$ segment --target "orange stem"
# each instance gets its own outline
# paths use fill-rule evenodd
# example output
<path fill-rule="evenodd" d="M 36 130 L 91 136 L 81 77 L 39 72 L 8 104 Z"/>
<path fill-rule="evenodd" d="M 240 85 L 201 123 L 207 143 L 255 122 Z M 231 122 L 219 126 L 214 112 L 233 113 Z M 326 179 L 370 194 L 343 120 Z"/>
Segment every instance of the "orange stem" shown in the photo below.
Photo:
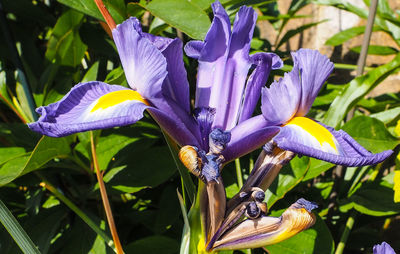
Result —
<path fill-rule="evenodd" d="M 107 23 L 107 24 L 111 31 L 115 28 L 116 28 L 116 24 L 109 12 L 106 8 L 102 0 L 94 0 L 99 10 Z"/>
<path fill-rule="evenodd" d="M 96 173 L 97 178 L 99 185 L 101 196 L 106 214 L 107 219 L 110 229 L 114 243 L 117 253 L 118 254 L 122 254 L 124 253 L 122 248 L 115 224 L 110 205 L 107 195 L 105 185 L 103 179 L 103 177 L 100 171 L 96 153 L 96 150 L 93 136 L 93 132 L 91 130 L 90 134 L 91 142 L 91 148 L 94 166 Z"/>

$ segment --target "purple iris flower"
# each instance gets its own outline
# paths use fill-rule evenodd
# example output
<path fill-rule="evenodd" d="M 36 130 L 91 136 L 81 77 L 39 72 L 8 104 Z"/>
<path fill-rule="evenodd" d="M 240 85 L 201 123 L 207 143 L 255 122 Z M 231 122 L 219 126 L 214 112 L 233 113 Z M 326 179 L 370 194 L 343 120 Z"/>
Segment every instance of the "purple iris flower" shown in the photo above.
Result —
<path fill-rule="evenodd" d="M 189 95 L 189 87 L 183 62 L 182 42 L 178 38 L 173 39 L 156 36 L 143 32 L 137 18 L 131 18 L 111 30 L 130 88 L 96 81 L 77 84 L 61 101 L 36 109 L 41 116 L 38 121 L 28 125 L 31 129 L 48 136 L 59 137 L 82 131 L 101 129 L 132 124 L 141 119 L 146 109 L 164 130 L 181 146 L 191 145 L 206 153 L 210 150 L 209 146 L 212 130 L 219 130 L 230 133 L 229 143 L 223 146 L 223 154 L 225 161 L 229 161 L 262 146 L 279 130 L 275 127 L 269 127 L 261 115 L 252 118 L 253 112 L 260 97 L 262 87 L 265 83 L 271 69 L 281 68 L 282 62 L 279 57 L 271 53 L 259 53 L 249 56 L 250 44 L 257 15 L 252 8 L 242 7 L 237 14 L 232 32 L 228 16 L 220 3 L 216 1 L 212 6 L 215 15 L 210 30 L 207 34 L 204 42 L 195 41 L 189 42 L 185 48 L 188 55 L 199 59 L 198 79 L 196 91 L 195 110 L 191 110 Z M 251 66 L 255 69 L 247 79 Z"/>
<path fill-rule="evenodd" d="M 373 250 L 373 254 L 396 254 L 394 250 L 388 243 L 384 242 L 383 242 L 380 244 L 374 245 Z"/>
<path fill-rule="evenodd" d="M 332 128 L 304 116 L 308 113 L 319 91 L 332 71 L 334 67 L 333 63 L 326 57 L 320 54 L 317 50 L 301 49 L 292 53 L 294 64 L 291 72 L 285 73 L 284 77 L 277 81 L 273 82 L 269 88 L 264 87 L 262 90 L 262 104 L 261 109 L 265 120 L 269 126 L 280 126 L 280 131 L 272 140 L 280 149 L 291 151 L 301 155 L 305 155 L 337 164 L 349 166 L 359 166 L 379 163 L 392 154 L 392 151 L 385 151 L 377 154 L 373 154 L 366 150 L 345 132 L 342 130 L 336 131 Z"/>

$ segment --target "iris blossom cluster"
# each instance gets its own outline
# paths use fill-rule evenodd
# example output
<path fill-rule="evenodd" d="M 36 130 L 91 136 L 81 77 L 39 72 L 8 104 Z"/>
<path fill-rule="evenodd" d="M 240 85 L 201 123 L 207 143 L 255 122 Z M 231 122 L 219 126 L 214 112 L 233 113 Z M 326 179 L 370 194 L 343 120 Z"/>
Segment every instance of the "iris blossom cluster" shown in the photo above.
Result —
<path fill-rule="evenodd" d="M 269 88 L 265 87 L 270 71 L 282 67 L 282 62 L 278 56 L 272 53 L 258 53 L 249 55 L 251 41 L 257 17 L 254 9 L 244 6 L 238 11 L 232 29 L 227 13 L 217 0 L 212 6 L 214 18 L 204 41 L 190 41 L 184 48 L 186 54 L 199 62 L 194 107 L 190 103 L 188 82 L 184 66 L 181 40 L 161 37 L 143 32 L 139 20 L 133 17 L 118 25 L 109 24 L 125 73 L 129 88 L 96 81 L 77 84 L 61 101 L 37 109 L 41 119 L 28 125 L 33 130 L 48 136 L 59 137 L 89 130 L 101 129 L 132 124 L 141 119 L 145 109 L 167 134 L 182 148 L 179 155 L 185 166 L 201 180 L 200 184 L 206 186 L 201 190 L 200 199 L 201 211 L 205 237 L 205 249 L 210 250 L 252 248 L 279 242 L 313 225 L 316 217 L 310 212 L 317 205 L 303 199 L 298 200 L 278 218 L 266 216 L 267 208 L 264 199 L 264 192 L 277 174 L 280 168 L 296 154 L 309 156 L 342 165 L 357 166 L 379 163 L 390 155 L 391 151 L 373 154 L 367 151 L 343 131 L 337 131 L 305 116 L 308 112 L 320 89 L 332 71 L 334 66 L 327 58 L 316 51 L 303 49 L 293 53 L 294 69 L 279 80 L 272 83 Z M 241 190 L 233 199 L 226 203 L 225 189 L 221 177 L 221 170 L 224 164 L 256 149 L 264 146 L 254 170 Z M 253 115 L 260 97 L 262 103 L 260 115 Z M 108 13 L 104 14 L 107 21 L 113 20 Z"/>

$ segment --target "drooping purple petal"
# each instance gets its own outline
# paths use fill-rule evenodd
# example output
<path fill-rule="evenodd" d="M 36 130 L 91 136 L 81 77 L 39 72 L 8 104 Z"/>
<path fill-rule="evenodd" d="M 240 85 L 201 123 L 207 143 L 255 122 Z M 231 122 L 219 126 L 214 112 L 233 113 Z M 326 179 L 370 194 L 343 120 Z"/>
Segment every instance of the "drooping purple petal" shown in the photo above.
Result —
<path fill-rule="evenodd" d="M 380 244 L 374 245 L 373 250 L 373 254 L 396 254 L 394 250 L 388 243 L 384 242 L 383 242 Z"/>
<path fill-rule="evenodd" d="M 213 107 L 209 104 L 212 85 L 220 85 L 223 78 L 223 72 L 228 52 L 229 39 L 231 34 L 229 17 L 220 3 L 216 1 L 212 5 L 214 16 L 211 26 L 205 38 L 204 43 L 196 42 L 189 42 L 185 47 L 185 51 L 189 56 L 193 56 L 198 59 L 199 63 L 197 78 L 196 96 L 195 103 L 195 108 L 208 107 Z"/>
<path fill-rule="evenodd" d="M 301 155 L 304 155 L 312 157 L 336 164 L 348 166 L 362 166 L 380 163 L 393 153 L 389 150 L 377 154 L 373 154 L 368 151 L 359 144 L 345 132 L 343 130 L 335 131 L 333 128 L 325 126 L 310 119 L 303 117 L 296 117 L 281 129 L 279 133 L 272 140 L 282 149 L 291 151 Z"/>
<path fill-rule="evenodd" d="M 279 127 L 269 126 L 261 114 L 251 118 L 241 123 L 235 127 L 231 131 L 231 140 L 225 149 L 222 153 L 226 161 L 232 160 L 248 153 L 260 147 L 266 143 L 279 131 Z"/>
<path fill-rule="evenodd" d="M 308 112 L 318 93 L 322 86 L 325 82 L 332 71 L 334 67 L 333 63 L 325 56 L 320 54 L 317 50 L 301 49 L 292 53 L 294 65 L 298 67 L 301 83 L 302 90 L 301 99 L 298 111 L 296 116 L 305 116 Z"/>
<path fill-rule="evenodd" d="M 53 137 L 60 137 L 83 131 L 108 128 L 132 124 L 139 120 L 143 117 L 143 111 L 149 107 L 143 102 L 143 98 L 138 100 L 138 93 L 132 90 L 121 86 L 114 85 L 110 85 L 101 82 L 93 81 L 94 82 L 81 83 L 72 88 L 70 92 L 61 100 L 57 102 L 44 107 L 38 107 L 37 112 L 42 115 L 37 122 L 28 124 L 29 128 L 42 134 Z"/>
<path fill-rule="evenodd" d="M 257 53 L 250 56 L 250 60 L 253 65 L 257 65 L 255 69 L 250 76 L 248 80 L 246 85 L 243 103 L 238 123 L 242 122 L 245 120 L 249 119 L 252 115 L 259 99 L 261 95 L 261 89 L 266 83 L 271 69 L 278 69 L 282 67 L 283 63 L 281 59 L 276 54 L 272 53 Z"/>
<path fill-rule="evenodd" d="M 167 63 L 165 57 L 161 54 L 160 50 L 149 41 L 149 39 L 142 36 L 140 27 L 136 18 L 130 18 L 117 26 L 112 32 L 114 41 L 118 50 L 128 83 L 133 89 L 138 91 L 143 97 L 151 101 L 154 98 L 161 97 L 162 84 L 167 74 Z"/>
<path fill-rule="evenodd" d="M 237 123 L 239 115 L 239 109 L 241 104 L 248 72 L 251 65 L 249 57 L 250 44 L 257 16 L 253 8 L 242 6 L 236 16 L 230 41 L 228 51 L 229 49 L 228 57 L 224 65 L 224 67 L 215 71 L 223 71 L 223 79 L 215 82 L 211 89 L 210 106 L 216 108 L 216 114 L 213 126 L 216 127 L 228 130 L 232 129 Z M 213 43 L 218 43 L 217 41 Z"/>
<path fill-rule="evenodd" d="M 300 82 L 299 77 L 298 66 L 295 65 L 290 73 L 285 73 L 285 76 L 278 81 L 274 81 L 269 88 L 264 87 L 262 90 L 262 104 L 261 108 L 263 116 L 270 125 L 280 125 L 285 123 L 291 119 L 297 113 L 302 94 Z"/>

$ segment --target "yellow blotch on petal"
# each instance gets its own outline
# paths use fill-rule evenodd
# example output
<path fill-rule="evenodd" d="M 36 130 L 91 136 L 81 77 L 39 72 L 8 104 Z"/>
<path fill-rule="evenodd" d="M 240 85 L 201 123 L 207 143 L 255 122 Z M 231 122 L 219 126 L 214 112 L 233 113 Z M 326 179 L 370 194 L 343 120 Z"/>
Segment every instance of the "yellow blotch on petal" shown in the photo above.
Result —
<path fill-rule="evenodd" d="M 321 125 L 314 121 L 308 118 L 304 117 L 295 117 L 292 119 L 287 123 L 284 125 L 295 125 L 300 127 L 305 131 L 307 132 L 315 138 L 317 139 L 321 146 L 325 143 L 329 144 L 329 145 L 337 151 L 336 145 L 334 141 L 334 136 L 325 128 Z"/>
<path fill-rule="evenodd" d="M 96 104 L 92 109 L 91 112 L 93 112 L 100 109 L 106 109 L 108 108 L 116 105 L 129 100 L 131 101 L 136 100 L 134 101 L 139 101 L 147 105 L 149 105 L 149 104 L 137 91 L 131 90 L 122 90 L 118 91 L 115 91 L 107 94 L 99 98 Z"/>

